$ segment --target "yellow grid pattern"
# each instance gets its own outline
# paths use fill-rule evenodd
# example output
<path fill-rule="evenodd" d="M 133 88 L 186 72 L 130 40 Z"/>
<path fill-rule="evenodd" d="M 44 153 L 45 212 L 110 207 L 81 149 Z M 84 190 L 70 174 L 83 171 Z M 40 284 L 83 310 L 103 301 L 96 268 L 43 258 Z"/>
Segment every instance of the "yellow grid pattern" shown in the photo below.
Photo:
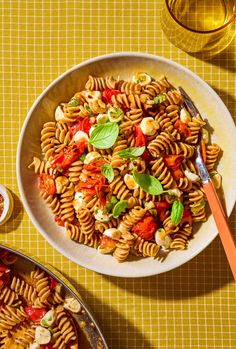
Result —
<path fill-rule="evenodd" d="M 92 309 L 111 348 L 177 348 L 202 348 L 236 348 L 236 289 L 225 256 L 218 238 L 202 253 L 184 266 L 162 275 L 138 279 L 122 279 L 100 275 L 85 269 L 69 261 L 52 248 L 33 227 L 20 202 L 16 180 L 15 158 L 19 133 L 28 110 L 36 98 L 48 84 L 60 74 L 74 65 L 88 58 L 107 53 L 123 51 L 138 51 L 156 54 L 169 58 L 186 66 L 208 82 L 217 92 L 230 110 L 232 116 L 236 117 L 235 94 L 236 43 L 234 41 L 227 50 L 210 61 L 202 61 L 190 56 L 171 45 L 162 32 L 160 26 L 160 15 L 162 0 L 69 0 L 65 1 L 53 0 L 1 0 L 1 73 L 2 95 L 0 125 L 1 134 L 0 141 L 0 182 L 5 185 L 14 193 L 15 209 L 12 219 L 0 229 L 0 239 L 25 250 L 50 263 L 69 278 Z M 236 210 L 230 218 L 230 224 L 235 233 L 236 223 Z"/>

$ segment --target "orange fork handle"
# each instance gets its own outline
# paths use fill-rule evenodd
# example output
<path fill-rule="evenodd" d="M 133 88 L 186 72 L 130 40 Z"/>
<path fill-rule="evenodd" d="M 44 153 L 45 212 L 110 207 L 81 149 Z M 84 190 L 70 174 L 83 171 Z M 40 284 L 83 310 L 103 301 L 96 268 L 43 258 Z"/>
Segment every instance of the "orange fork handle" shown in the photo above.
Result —
<path fill-rule="evenodd" d="M 220 202 L 217 194 L 211 180 L 203 185 L 208 201 L 210 207 L 217 227 L 223 246 L 234 278 L 236 281 L 236 245 L 228 225 L 227 223 L 227 219 Z"/>

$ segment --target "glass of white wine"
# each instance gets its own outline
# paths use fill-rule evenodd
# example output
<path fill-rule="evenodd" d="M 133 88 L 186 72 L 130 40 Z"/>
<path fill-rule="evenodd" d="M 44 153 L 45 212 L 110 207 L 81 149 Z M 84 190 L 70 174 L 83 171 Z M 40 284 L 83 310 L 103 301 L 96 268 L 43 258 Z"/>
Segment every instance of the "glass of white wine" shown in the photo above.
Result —
<path fill-rule="evenodd" d="M 219 53 L 227 47 L 234 38 L 235 30 L 236 6 L 236 0 L 165 0 L 161 18 L 162 29 L 169 40 L 176 46 L 186 52 L 194 54 L 199 54 L 207 58 Z"/>

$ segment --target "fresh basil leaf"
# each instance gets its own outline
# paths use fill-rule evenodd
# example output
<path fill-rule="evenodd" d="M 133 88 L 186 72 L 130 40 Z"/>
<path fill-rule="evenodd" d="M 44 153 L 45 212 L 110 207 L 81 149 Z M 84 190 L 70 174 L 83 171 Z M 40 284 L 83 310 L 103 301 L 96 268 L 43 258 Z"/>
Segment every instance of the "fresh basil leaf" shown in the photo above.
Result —
<path fill-rule="evenodd" d="M 175 200 L 173 203 L 171 211 L 171 221 L 174 225 L 178 225 L 180 222 L 182 218 L 184 210 L 184 207 L 181 201 L 179 200 Z"/>
<path fill-rule="evenodd" d="M 86 155 L 87 154 L 83 154 L 79 157 L 80 161 L 84 162 Z"/>
<path fill-rule="evenodd" d="M 128 205 L 128 201 L 126 200 L 122 200 L 118 202 L 117 202 L 113 209 L 112 214 L 112 215 L 114 218 L 118 218 L 122 212 L 126 209 Z"/>
<path fill-rule="evenodd" d="M 164 191 L 160 181 L 154 177 L 150 175 L 146 174 L 142 174 L 136 171 L 133 171 L 133 177 L 136 183 L 146 192 L 152 195 L 159 195 L 163 193 Z"/>
<path fill-rule="evenodd" d="M 119 127 L 117 123 L 108 122 L 108 123 L 103 124 L 99 125 L 92 131 L 89 142 L 99 149 L 105 149 L 109 148 L 113 146 L 118 136 L 119 132 Z"/>
<path fill-rule="evenodd" d="M 114 206 L 118 201 L 117 198 L 114 196 L 112 196 L 111 198 L 111 202 Z"/>
<path fill-rule="evenodd" d="M 144 153 L 145 149 L 145 146 L 141 146 L 143 147 L 133 147 L 127 148 L 118 152 L 117 155 L 119 155 L 121 157 L 126 159 L 133 158 L 140 156 Z"/>
<path fill-rule="evenodd" d="M 69 107 L 77 107 L 79 105 L 79 101 L 76 99 L 71 99 L 68 104 Z"/>
<path fill-rule="evenodd" d="M 154 101 L 154 104 L 155 106 L 165 101 L 166 100 L 166 96 L 164 95 L 159 95 L 155 97 L 153 101 Z"/>
<path fill-rule="evenodd" d="M 101 171 L 102 175 L 103 175 L 107 178 L 109 182 L 112 182 L 114 178 L 114 171 L 111 165 L 107 164 L 104 164 L 101 169 Z"/>

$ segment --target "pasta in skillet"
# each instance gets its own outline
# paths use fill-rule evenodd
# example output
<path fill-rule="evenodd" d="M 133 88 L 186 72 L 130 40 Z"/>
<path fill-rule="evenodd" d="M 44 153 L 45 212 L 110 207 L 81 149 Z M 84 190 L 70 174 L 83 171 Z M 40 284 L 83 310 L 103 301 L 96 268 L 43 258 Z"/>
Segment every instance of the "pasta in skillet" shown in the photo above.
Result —
<path fill-rule="evenodd" d="M 44 271 L 37 267 L 29 273 L 21 272 L 14 268 L 14 265 L 17 260 L 17 256 L 10 252 L 0 249 L 0 267 L 1 271 L 0 278 L 0 302 L 1 306 L 0 319 L 0 349 L 16 348 L 21 349 L 49 348 L 62 349 L 77 349 L 79 343 L 77 326 L 71 314 L 83 311 L 78 301 L 74 298 L 64 297 L 61 286 L 58 282 Z"/>
<path fill-rule="evenodd" d="M 136 73 L 132 81 L 124 81 L 111 76 L 103 77 L 89 77 L 84 89 L 76 93 L 69 102 L 60 104 L 55 110 L 55 119 L 44 124 L 41 133 L 42 158 L 35 157 L 29 166 L 38 176 L 40 193 L 53 213 L 55 221 L 60 225 L 65 227 L 66 234 L 74 241 L 96 248 L 102 253 L 111 253 L 120 262 L 124 261 L 132 254 L 143 257 L 156 257 L 160 249 L 185 249 L 192 235 L 193 222 L 201 222 L 206 220 L 206 198 L 194 160 L 195 146 L 200 141 L 202 155 L 208 169 L 217 187 L 221 186 L 221 177 L 215 169 L 221 149 L 217 144 L 210 144 L 209 135 L 205 127 L 205 122 L 200 115 L 192 117 L 185 108 L 182 94 L 171 85 L 165 76 L 155 79 L 145 73 Z"/>

